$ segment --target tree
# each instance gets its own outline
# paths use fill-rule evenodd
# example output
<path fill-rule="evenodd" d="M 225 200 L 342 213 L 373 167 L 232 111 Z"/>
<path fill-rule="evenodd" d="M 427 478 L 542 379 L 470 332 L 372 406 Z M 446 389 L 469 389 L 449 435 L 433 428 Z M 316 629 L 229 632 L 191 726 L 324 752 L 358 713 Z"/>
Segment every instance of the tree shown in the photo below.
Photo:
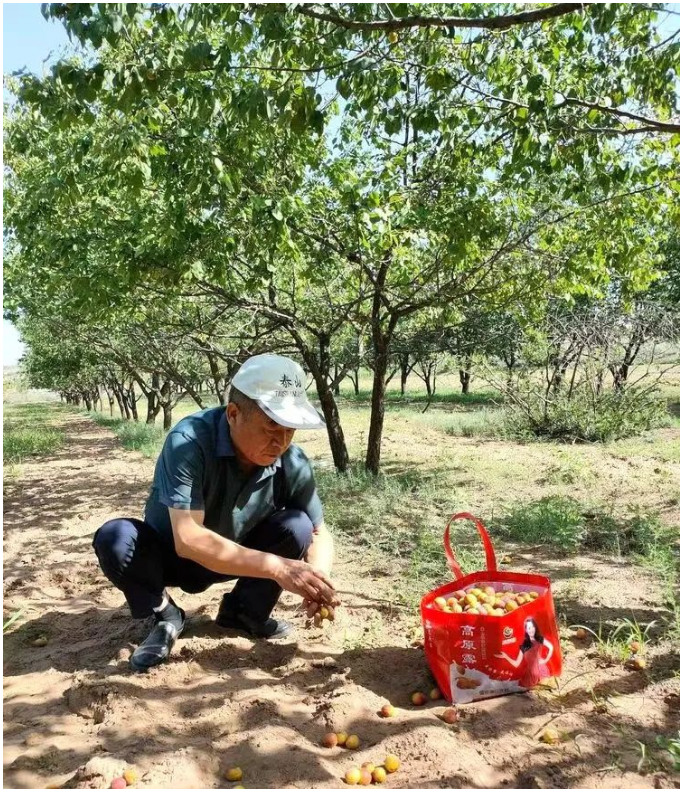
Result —
<path fill-rule="evenodd" d="M 190 284 L 220 298 L 225 306 L 255 313 L 289 336 L 315 378 L 337 467 L 346 467 L 347 456 L 333 393 L 334 367 L 329 350 L 349 322 L 370 338 L 373 380 L 367 468 L 379 470 L 386 381 L 401 325 L 427 309 L 441 322 L 477 307 L 497 312 L 539 287 L 559 294 L 603 292 L 613 271 L 643 289 L 652 277 L 658 240 L 640 234 L 635 221 L 640 215 L 659 226 L 667 225 L 677 184 L 677 153 L 662 136 L 677 133 L 674 76 L 677 41 L 659 41 L 654 26 L 657 10 L 649 6 L 558 6 L 509 13 L 506 6 L 486 6 L 483 19 L 466 7 L 453 25 L 447 4 L 428 5 L 428 17 L 407 3 L 391 7 L 393 19 L 385 20 L 380 4 L 340 4 L 331 11 L 314 6 L 203 4 L 176 7 L 128 5 L 54 4 L 46 12 L 63 20 L 70 34 L 98 50 L 93 59 L 60 63 L 48 79 L 21 78 L 19 111 L 39 112 L 37 127 L 22 130 L 16 142 L 32 149 L 37 176 L 23 168 L 16 181 L 24 204 L 15 224 L 19 243 L 31 251 L 25 265 L 72 275 L 80 310 L 92 310 L 121 299 L 121 283 L 128 290 L 160 286 L 170 299 Z M 80 243 L 102 242 L 96 253 L 88 248 L 86 276 L 73 265 L 73 206 L 75 202 Z M 52 196 L 64 228 L 59 239 L 41 239 L 32 219 L 53 213 Z M 37 151 L 54 134 L 65 144 L 59 160 Z M 323 134 L 336 113 L 341 113 L 337 143 L 331 150 Z M 57 172 L 64 194 L 57 194 L 45 177 Z M 82 198 L 97 176 L 95 200 Z"/>

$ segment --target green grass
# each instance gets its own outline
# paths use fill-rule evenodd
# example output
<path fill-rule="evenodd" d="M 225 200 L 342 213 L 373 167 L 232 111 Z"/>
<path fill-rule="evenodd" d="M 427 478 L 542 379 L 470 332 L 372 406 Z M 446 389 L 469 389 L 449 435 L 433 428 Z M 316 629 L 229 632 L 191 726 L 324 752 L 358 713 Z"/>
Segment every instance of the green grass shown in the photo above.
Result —
<path fill-rule="evenodd" d="M 22 462 L 29 457 L 54 453 L 63 445 L 65 439 L 64 431 L 52 425 L 57 413 L 71 412 L 67 407 L 54 404 L 23 404 L 19 405 L 5 405 L 3 431 L 3 463 L 11 467 Z M 10 467 L 10 475 L 14 475 L 17 471 Z"/>
<path fill-rule="evenodd" d="M 101 413 L 95 412 L 90 415 L 95 422 L 112 430 L 119 438 L 123 446 L 127 449 L 137 451 L 150 458 L 156 458 L 160 452 L 165 436 L 162 427 L 155 425 L 148 425 L 142 422 L 136 422 L 112 418 Z"/>
<path fill-rule="evenodd" d="M 498 405 L 502 399 L 500 393 L 494 390 L 485 390 L 475 391 L 468 394 L 447 390 L 439 391 L 429 398 L 426 391 L 419 391 L 407 390 L 403 396 L 399 390 L 387 390 L 385 397 L 386 403 L 395 405 L 404 404 L 414 404 L 425 405 L 428 401 L 434 405 L 443 404 L 466 406 L 491 406 Z M 337 399 L 345 402 L 370 403 L 371 389 L 361 389 L 357 395 L 353 389 L 343 389 Z"/>

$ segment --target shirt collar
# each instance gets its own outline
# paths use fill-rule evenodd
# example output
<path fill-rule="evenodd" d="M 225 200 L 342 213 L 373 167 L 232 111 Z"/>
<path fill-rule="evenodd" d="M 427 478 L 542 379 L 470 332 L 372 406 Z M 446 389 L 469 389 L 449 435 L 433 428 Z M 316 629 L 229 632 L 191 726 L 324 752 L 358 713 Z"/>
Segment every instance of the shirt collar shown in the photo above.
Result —
<path fill-rule="evenodd" d="M 236 457 L 236 453 L 230 435 L 230 430 L 226 416 L 226 409 L 220 407 L 218 416 L 215 453 L 217 457 Z M 281 457 L 278 457 L 272 465 L 262 468 L 273 470 L 281 467 L 282 463 Z"/>
<path fill-rule="evenodd" d="M 230 436 L 230 431 L 226 415 L 226 408 L 219 408 L 218 413 L 215 451 L 216 457 L 235 457 L 236 455 Z"/>

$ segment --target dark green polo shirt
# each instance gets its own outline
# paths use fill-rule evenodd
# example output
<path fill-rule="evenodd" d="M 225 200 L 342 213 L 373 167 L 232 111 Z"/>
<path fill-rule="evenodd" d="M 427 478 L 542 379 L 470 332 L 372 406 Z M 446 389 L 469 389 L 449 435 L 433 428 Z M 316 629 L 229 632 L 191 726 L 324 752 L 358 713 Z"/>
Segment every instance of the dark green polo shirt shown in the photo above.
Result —
<path fill-rule="evenodd" d="M 225 406 L 192 413 L 180 421 L 168 434 L 156 465 L 153 482 L 146 505 L 145 520 L 168 541 L 173 539 L 168 508 L 204 511 L 204 526 L 230 540 L 241 542 L 254 526 L 281 508 L 298 509 L 306 512 L 315 526 L 323 522 L 323 512 L 310 462 L 299 446 L 293 445 L 270 466 L 260 467 L 250 476 L 242 473 L 230 437 Z"/>

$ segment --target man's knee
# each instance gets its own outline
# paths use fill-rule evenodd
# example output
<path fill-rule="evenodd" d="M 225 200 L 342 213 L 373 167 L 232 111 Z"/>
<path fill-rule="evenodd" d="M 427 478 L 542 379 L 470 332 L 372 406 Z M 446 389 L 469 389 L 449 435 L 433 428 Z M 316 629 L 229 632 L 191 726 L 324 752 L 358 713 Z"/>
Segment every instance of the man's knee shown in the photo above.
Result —
<path fill-rule="evenodd" d="M 278 526 L 285 538 L 291 542 L 295 553 L 299 556 L 304 556 L 312 541 L 313 529 L 313 525 L 308 515 L 303 511 L 291 509 L 287 509 L 276 513 L 272 517 L 271 522 Z"/>
<path fill-rule="evenodd" d="M 111 573 L 119 574 L 129 565 L 136 546 L 138 535 L 138 527 L 132 519 L 113 519 L 102 525 L 95 534 L 93 540 L 93 547 L 103 569 L 107 575 Z"/>

